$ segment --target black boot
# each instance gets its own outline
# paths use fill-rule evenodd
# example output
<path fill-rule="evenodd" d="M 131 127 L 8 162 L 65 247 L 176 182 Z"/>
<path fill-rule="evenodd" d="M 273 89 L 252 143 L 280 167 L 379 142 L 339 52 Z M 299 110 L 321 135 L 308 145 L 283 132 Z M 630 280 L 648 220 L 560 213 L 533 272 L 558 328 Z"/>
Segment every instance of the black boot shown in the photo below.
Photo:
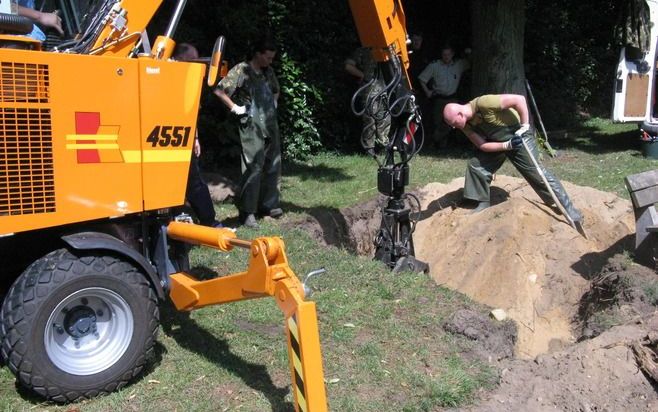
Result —
<path fill-rule="evenodd" d="M 491 206 L 490 201 L 480 201 L 475 209 L 473 209 L 472 213 L 477 213 Z"/>

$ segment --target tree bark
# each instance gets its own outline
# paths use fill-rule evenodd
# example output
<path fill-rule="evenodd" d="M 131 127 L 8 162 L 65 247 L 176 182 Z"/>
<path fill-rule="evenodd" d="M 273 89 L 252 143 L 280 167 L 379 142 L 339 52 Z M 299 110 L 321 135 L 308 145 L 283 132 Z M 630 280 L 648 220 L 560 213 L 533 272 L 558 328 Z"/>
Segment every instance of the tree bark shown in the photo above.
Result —
<path fill-rule="evenodd" d="M 525 0 L 471 0 L 471 10 L 473 33 L 472 71 L 472 89 L 473 95 L 512 93 L 526 95 L 523 53 L 525 17 Z"/>

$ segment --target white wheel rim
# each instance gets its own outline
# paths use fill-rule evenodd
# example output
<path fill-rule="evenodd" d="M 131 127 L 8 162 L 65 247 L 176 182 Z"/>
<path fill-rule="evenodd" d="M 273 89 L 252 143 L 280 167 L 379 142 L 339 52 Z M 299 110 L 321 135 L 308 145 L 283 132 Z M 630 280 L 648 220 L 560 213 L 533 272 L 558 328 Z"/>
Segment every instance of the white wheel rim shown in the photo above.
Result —
<path fill-rule="evenodd" d="M 103 371 L 111 367 L 123 356 L 131 342 L 134 326 L 132 310 L 124 298 L 115 292 L 106 288 L 92 287 L 77 291 L 62 300 L 53 310 L 45 326 L 44 345 L 48 356 L 55 366 L 68 373 L 75 375 L 92 375 Z"/>

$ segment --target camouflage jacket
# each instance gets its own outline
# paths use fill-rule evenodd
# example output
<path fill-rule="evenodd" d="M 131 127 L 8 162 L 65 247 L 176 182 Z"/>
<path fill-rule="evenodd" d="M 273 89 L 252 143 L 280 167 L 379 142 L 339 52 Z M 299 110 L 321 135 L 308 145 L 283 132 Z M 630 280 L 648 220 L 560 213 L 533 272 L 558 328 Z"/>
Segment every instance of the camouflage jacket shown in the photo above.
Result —
<path fill-rule="evenodd" d="M 261 107 L 273 105 L 273 101 L 259 101 L 265 96 L 256 92 L 261 83 L 265 82 L 269 87 L 272 97 L 280 92 L 279 84 L 273 69 L 269 67 L 262 69 L 261 73 L 256 73 L 249 64 L 248 62 L 241 62 L 233 67 L 228 73 L 220 82 L 217 87 L 229 96 L 236 104 L 244 106 L 249 105 L 255 105 Z"/>

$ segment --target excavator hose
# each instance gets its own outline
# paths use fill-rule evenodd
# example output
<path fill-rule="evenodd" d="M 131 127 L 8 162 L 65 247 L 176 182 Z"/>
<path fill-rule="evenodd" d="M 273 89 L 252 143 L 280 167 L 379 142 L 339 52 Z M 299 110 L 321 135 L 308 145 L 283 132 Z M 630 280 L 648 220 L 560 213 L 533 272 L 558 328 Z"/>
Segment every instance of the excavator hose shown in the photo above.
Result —
<path fill-rule="evenodd" d="M 5 33 L 12 34 L 25 35 L 31 33 L 33 29 L 33 23 L 29 18 L 22 16 L 11 14 L 4 13 L 0 13 L 0 33 L 4 32 Z"/>

